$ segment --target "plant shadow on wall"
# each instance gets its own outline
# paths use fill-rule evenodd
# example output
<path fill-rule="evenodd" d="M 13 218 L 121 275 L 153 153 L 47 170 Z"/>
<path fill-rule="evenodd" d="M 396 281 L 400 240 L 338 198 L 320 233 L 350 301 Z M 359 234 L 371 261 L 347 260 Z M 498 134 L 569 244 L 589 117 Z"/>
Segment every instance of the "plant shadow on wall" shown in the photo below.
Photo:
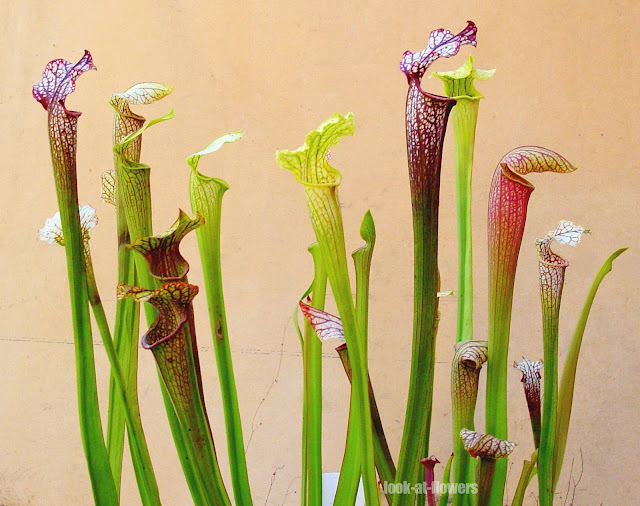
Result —
<path fill-rule="evenodd" d="M 352 253 L 357 279 L 351 285 L 338 189 L 343 175 L 329 164 L 329 149 L 354 131 L 353 114 L 334 115 L 309 134 L 298 150 L 277 152 L 276 161 L 302 184 L 316 241 L 309 248 L 315 266 L 312 281 L 293 312 L 303 356 L 302 406 L 301 505 L 319 505 L 326 501 L 322 470 L 322 340 L 342 340 L 337 350 L 352 387 L 345 451 L 333 504 L 354 504 L 360 481 L 367 504 L 411 505 L 416 504 L 503 505 L 508 456 L 516 444 L 508 439 L 507 388 L 509 334 L 515 275 L 532 187 L 525 175 L 543 172 L 570 173 L 576 168 L 558 153 L 538 146 L 521 146 L 507 153 L 498 163 L 491 184 L 488 207 L 489 283 L 489 327 L 486 339 L 473 336 L 473 302 L 471 186 L 477 116 L 481 97 L 473 82 L 490 78 L 494 72 L 475 69 L 472 58 L 455 71 L 435 73 L 444 83 L 444 97 L 428 93 L 421 88 L 422 77 L 437 58 L 455 56 L 462 45 L 476 45 L 476 25 L 471 22 L 458 35 L 442 29 L 432 31 L 424 51 L 404 53 L 399 66 L 407 79 L 406 130 L 414 235 L 414 317 L 410 381 L 400 455 L 390 454 L 368 369 L 368 313 L 369 281 L 376 234 L 372 213 L 365 213 L 360 232 L 365 244 Z M 165 98 L 173 87 L 147 81 L 112 96 L 114 169 L 102 175 L 102 200 L 114 205 L 117 232 L 118 300 L 113 323 L 105 316 L 94 274 L 89 234 L 98 221 L 91 206 L 79 206 L 76 167 L 77 126 L 80 113 L 66 109 L 65 100 L 81 74 L 95 68 L 89 51 L 75 64 L 59 59 L 50 62 L 32 93 L 48 113 L 49 136 L 59 209 L 40 232 L 43 240 L 65 246 L 75 345 L 80 427 L 95 503 L 108 505 L 119 504 L 125 429 L 142 504 L 159 505 L 163 483 L 157 483 L 139 412 L 137 375 L 140 305 L 148 322 L 141 346 L 153 354 L 172 435 L 188 487 L 196 505 L 252 504 L 224 303 L 220 258 L 221 205 L 227 182 L 199 172 L 200 158 L 242 138 L 242 131 L 224 135 L 187 159 L 193 218 L 181 210 L 175 223 L 165 232 L 154 234 L 151 219 L 150 167 L 140 161 L 142 135 L 148 128 L 172 118 L 173 112 L 149 122 L 130 108 Z M 532 428 L 531 458 L 524 462 L 512 505 L 521 505 L 530 481 L 537 474 L 539 504 L 552 505 L 563 464 L 580 349 L 589 314 L 599 286 L 624 248 L 611 253 L 595 276 L 575 329 L 563 368 L 558 362 L 558 326 L 564 279 L 569 263 L 551 249 L 554 243 L 576 245 L 588 230 L 563 219 L 555 229 L 534 243 L 538 253 L 544 361 L 524 360 L 514 366 L 521 372 Z M 439 319 L 438 300 L 452 292 L 441 292 L 438 265 L 438 218 L 442 148 L 448 122 L 454 124 L 459 260 L 457 335 L 451 366 L 452 448 L 441 481 L 435 482 L 436 456 L 429 456 L 436 339 Z M 180 253 L 180 241 L 193 230 L 197 237 L 224 413 L 232 494 L 223 481 L 204 399 L 192 301 L 201 289 L 188 281 L 189 263 Z M 100 418 L 90 320 L 90 307 L 111 365 L 106 435 Z M 476 431 L 475 412 L 481 369 L 487 363 L 484 431 Z M 340 316 L 324 312 L 328 284 Z M 299 327 L 299 307 L 305 319 Z"/>

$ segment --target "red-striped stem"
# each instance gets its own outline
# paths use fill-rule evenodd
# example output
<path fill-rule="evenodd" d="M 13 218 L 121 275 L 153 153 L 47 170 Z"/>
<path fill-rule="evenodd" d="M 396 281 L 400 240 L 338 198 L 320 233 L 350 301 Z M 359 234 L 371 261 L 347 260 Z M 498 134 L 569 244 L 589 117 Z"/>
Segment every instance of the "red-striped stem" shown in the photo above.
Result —
<path fill-rule="evenodd" d="M 475 425 L 474 418 L 478 390 L 480 371 L 487 358 L 487 341 L 463 341 L 456 344 L 451 373 L 451 386 L 453 426 L 456 436 L 453 441 L 454 450 L 453 467 L 453 483 L 467 483 L 469 477 L 473 475 L 473 462 L 464 448 L 463 442 L 459 435 L 463 428 L 474 430 Z M 462 494 L 453 494 L 453 505 L 464 504 L 469 498 Z"/>
<path fill-rule="evenodd" d="M 524 359 L 518 363 L 514 363 L 514 367 L 522 372 L 521 383 L 522 381 L 530 418 L 535 448 L 539 448 L 540 444 L 541 418 L 541 379 L 540 370 L 542 369 L 543 363 L 539 360 L 534 362 Z"/>
<path fill-rule="evenodd" d="M 160 371 L 180 424 L 182 435 L 191 453 L 206 501 L 216 504 L 228 504 L 229 499 L 221 477 L 211 431 L 205 407 L 197 345 L 191 297 L 188 302 L 181 302 L 179 318 L 184 320 L 184 324 L 179 323 L 178 317 L 173 317 L 174 325 L 180 327 L 180 340 L 175 344 L 177 352 L 183 353 L 178 367 L 172 363 L 176 360 L 172 354 L 154 353 Z M 155 236 L 138 238 L 129 247 L 143 256 L 147 261 L 150 275 L 162 282 L 173 281 L 187 285 L 188 262 L 182 257 L 179 248 L 180 242 L 185 235 L 203 225 L 204 221 L 200 213 L 191 219 L 181 210 L 178 219 L 167 232 Z M 156 298 L 147 292 L 144 297 L 135 296 L 136 300 L 150 302 L 159 310 Z M 158 327 L 161 315 L 159 315 L 149 332 Z M 185 289 L 175 285 L 174 294 Z M 158 331 L 154 331 L 154 337 L 158 337 Z M 162 343 L 167 339 L 160 336 Z M 147 346 L 155 351 L 155 346 Z M 166 300 L 166 295 L 159 293 Z M 175 312 L 176 307 L 169 308 Z M 155 291 L 160 292 L 162 287 Z"/>
<path fill-rule="evenodd" d="M 89 310 L 85 266 L 78 205 L 76 161 L 77 137 L 77 125 L 80 112 L 66 110 L 65 98 L 74 91 L 77 77 L 88 70 L 95 69 L 90 52 L 86 51 L 84 55 L 76 64 L 60 59 L 54 60 L 47 64 L 40 82 L 33 86 L 33 95 L 48 113 L 48 129 L 55 185 L 65 243 L 75 347 L 78 401 L 81 435 L 95 502 L 100 505 L 113 505 L 118 503 L 118 496 L 115 486 L 104 441 L 97 394 L 95 367 Z"/>
<path fill-rule="evenodd" d="M 152 235 L 152 222 L 150 180 L 150 166 L 139 162 L 139 145 L 141 136 L 149 127 L 172 118 L 173 110 L 166 115 L 150 121 L 131 133 L 127 134 L 113 149 L 115 156 L 118 206 L 121 206 L 131 240 Z M 183 472 L 193 498 L 196 503 L 202 504 L 204 500 L 204 493 L 183 433 L 172 403 L 160 375 L 159 382 L 167 417 Z M 150 289 L 158 287 L 160 283 L 150 273 L 146 262 L 141 255 L 132 254 L 135 265 L 137 284 Z M 119 107 L 115 107 L 116 111 L 128 125 L 127 130 L 141 123 L 145 119 L 136 115 L 132 118 L 126 109 L 122 112 Z M 150 304 L 144 304 L 147 323 L 150 327 L 156 317 L 156 309 Z M 121 235 L 119 241 L 125 240 Z"/>
<path fill-rule="evenodd" d="M 420 459 L 429 453 L 429 438 L 431 421 L 435 356 L 435 342 L 437 327 L 437 290 L 438 214 L 442 150 L 448 117 L 455 100 L 426 93 L 421 88 L 422 77 L 431 63 L 440 57 L 449 57 L 455 55 L 463 44 L 475 45 L 476 26 L 470 21 L 467 27 L 456 36 L 444 28 L 432 31 L 426 48 L 416 53 L 405 52 L 400 63 L 400 70 L 407 76 L 408 90 L 406 105 L 406 134 L 414 235 L 414 313 L 411 370 L 404 428 L 395 483 L 417 483 L 420 475 Z M 399 494 L 394 496 L 394 505 L 411 505 L 415 500 L 414 490 L 410 487 L 410 494 Z"/>
<path fill-rule="evenodd" d="M 510 151 L 499 163 L 494 174 L 489 195 L 488 237 L 489 251 L 489 317 L 486 407 L 486 431 L 500 439 L 507 439 L 507 394 L 506 387 L 508 352 L 513 296 L 516 268 L 525 225 L 529 198 L 535 187 L 521 176 L 531 172 L 543 172 L 548 171 L 560 173 L 570 172 L 576 169 L 564 157 L 548 149 L 535 146 L 523 146 Z M 495 506 L 502 504 L 507 468 L 507 458 L 497 462 L 494 477 L 491 504 Z"/>

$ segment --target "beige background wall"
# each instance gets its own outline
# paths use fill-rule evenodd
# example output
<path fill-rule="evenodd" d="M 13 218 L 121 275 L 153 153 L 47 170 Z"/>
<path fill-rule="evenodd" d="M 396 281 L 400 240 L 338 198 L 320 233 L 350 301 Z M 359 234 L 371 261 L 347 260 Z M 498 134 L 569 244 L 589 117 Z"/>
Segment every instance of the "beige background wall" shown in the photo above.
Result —
<path fill-rule="evenodd" d="M 255 504 L 297 504 L 299 497 L 301 355 L 290 317 L 293 304 L 309 283 L 312 265 L 305 248 L 313 240 L 301 187 L 273 161 L 275 149 L 299 147 L 306 133 L 335 112 L 355 112 L 357 133 L 333 150 L 333 162 L 345 174 L 341 192 L 349 250 L 359 246 L 359 220 L 371 208 L 379 232 L 372 277 L 370 368 L 393 453 L 399 450 L 408 380 L 411 331 L 412 261 L 410 208 L 403 122 L 406 81 L 396 67 L 403 51 L 423 49 L 430 29 L 445 27 L 457 33 L 469 18 L 478 24 L 478 49 L 464 47 L 455 59 L 438 61 L 432 70 L 457 69 L 472 53 L 479 68 L 498 68 L 494 79 L 477 85 L 487 98 L 481 104 L 474 181 L 476 338 L 486 338 L 486 200 L 491 176 L 499 158 L 515 145 L 538 144 L 559 151 L 580 168 L 571 176 L 532 175 L 533 193 L 516 284 L 510 359 L 541 358 L 541 324 L 533 240 L 567 218 L 594 231 L 575 250 L 563 250 L 570 262 L 561 325 L 561 361 L 591 279 L 604 259 L 617 247 L 631 246 L 602 286 L 584 339 L 569 444 L 557 503 L 564 501 L 572 460 L 574 480 L 584 471 L 575 495 L 575 505 L 633 504 L 638 480 L 637 426 L 640 390 L 636 353 L 638 334 L 638 148 L 640 141 L 638 78 L 638 3 L 631 0 L 599 3 L 543 1 L 518 3 L 490 0 L 481 9 L 477 2 L 283 1 L 211 2 L 191 0 L 3 2 L 0 10 L 2 201 L 0 212 L 3 278 L 0 305 L 0 505 L 89 504 L 90 492 L 78 431 L 73 350 L 63 250 L 37 241 L 37 231 L 56 208 L 44 112 L 30 94 L 48 60 L 62 57 L 76 62 L 86 47 L 99 69 L 82 77 L 67 106 L 81 111 L 78 158 L 81 200 L 96 206 L 101 222 L 92 235 L 92 248 L 106 310 L 113 315 L 115 300 L 114 218 L 111 207 L 98 201 L 100 173 L 111 167 L 109 95 L 150 79 L 176 86 L 174 94 L 141 113 L 151 118 L 175 108 L 175 118 L 145 134 L 143 160 L 152 166 L 155 229 L 162 232 L 175 220 L 178 207 L 189 209 L 185 158 L 227 130 L 246 129 L 246 138 L 201 161 L 201 170 L 229 181 L 223 216 L 223 263 L 228 315 Z M 166 424 L 151 354 L 141 351 L 140 383 L 143 417 L 165 505 L 190 504 Z M 338 471 L 342 456 L 348 401 L 347 383 L 333 350 L 334 342 L 325 344 L 324 470 Z M 455 328 L 455 297 L 443 301 L 439 338 L 432 452 L 444 461 L 451 448 L 448 378 Z M 457 288 L 452 144 L 449 135 L 442 169 L 441 264 L 443 290 Z M 228 462 L 204 297 L 196 300 L 205 386 L 223 469 Z M 531 436 L 518 372 L 509 375 L 511 439 L 519 443 L 513 457 L 507 496 L 512 497 L 522 461 L 531 451 Z M 191 282 L 200 282 L 200 271 L 194 236 L 185 239 L 182 253 L 192 261 Z M 107 361 L 95 335 L 102 403 L 106 400 Z M 128 462 L 122 504 L 140 503 Z M 441 84 L 430 80 L 423 87 L 440 93 Z"/>

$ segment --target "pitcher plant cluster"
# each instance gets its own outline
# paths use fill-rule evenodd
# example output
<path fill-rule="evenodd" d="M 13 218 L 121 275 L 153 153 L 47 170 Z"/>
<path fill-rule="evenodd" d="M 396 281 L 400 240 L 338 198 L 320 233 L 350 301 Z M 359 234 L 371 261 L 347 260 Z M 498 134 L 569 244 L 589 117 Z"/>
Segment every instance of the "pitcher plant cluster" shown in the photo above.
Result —
<path fill-rule="evenodd" d="M 443 29 L 432 30 L 425 50 L 404 53 L 399 65 L 407 80 L 406 135 L 414 237 L 414 308 L 411 369 L 400 454 L 391 454 L 368 370 L 368 311 L 369 285 L 376 234 L 372 213 L 365 213 L 360 231 L 364 245 L 352 253 L 356 283 L 351 282 L 338 189 L 343 175 L 330 164 L 330 151 L 345 136 L 354 134 L 354 114 L 336 114 L 307 135 L 300 149 L 277 151 L 275 161 L 301 184 L 316 242 L 308 247 L 314 263 L 313 281 L 295 305 L 294 318 L 302 350 L 301 505 L 322 505 L 322 340 L 339 340 L 336 350 L 351 384 L 349 417 L 343 457 L 334 505 L 353 505 L 361 482 L 367 504 L 414 505 L 503 505 L 508 457 L 516 443 L 531 448 L 531 459 L 524 462 L 512 505 L 520 505 L 533 476 L 537 475 L 539 504 L 552 505 L 565 453 L 580 349 L 589 313 L 599 286 L 624 248 L 612 253 L 594 278 L 561 370 L 558 356 L 560 304 L 568 262 L 552 250 L 553 243 L 576 245 L 588 230 L 565 220 L 531 247 L 538 253 L 544 360 L 523 360 L 513 366 L 520 371 L 532 427 L 532 441 L 510 441 L 508 432 L 507 375 L 516 373 L 507 364 L 515 275 L 533 185 L 524 177 L 531 173 L 571 174 L 576 168 L 560 154 L 539 146 L 520 146 L 499 160 L 491 183 L 488 206 L 489 304 L 487 335 L 474 336 L 471 196 L 476 124 L 482 97 L 473 83 L 491 78 L 495 71 L 475 69 L 473 57 L 455 71 L 434 73 L 444 84 L 443 96 L 424 91 L 421 80 L 435 59 L 454 57 L 463 45 L 476 46 L 477 27 L 471 21 L 458 35 Z M 43 240 L 65 246 L 75 347 L 80 428 L 95 504 L 119 505 L 125 432 L 142 504 L 161 505 L 161 489 L 172 484 L 157 482 L 140 415 L 137 377 L 141 305 L 145 318 L 142 353 L 153 353 L 168 421 L 185 478 L 195 505 L 252 505 L 223 292 L 220 256 L 221 200 L 229 186 L 222 180 L 199 172 L 200 158 L 244 137 L 241 131 L 223 135 L 187 160 L 192 214 L 179 210 L 177 221 L 165 232 L 154 231 L 151 216 L 150 167 L 141 161 L 141 143 L 146 129 L 173 118 L 173 111 L 150 122 L 131 109 L 165 98 L 174 88 L 148 81 L 111 96 L 113 110 L 113 169 L 102 175 L 101 200 L 114 205 L 118 278 L 114 286 L 118 298 L 113 321 L 104 313 L 91 259 L 89 231 L 98 223 L 93 207 L 79 205 L 76 165 L 77 130 L 80 113 L 66 109 L 65 101 L 82 73 L 96 68 L 88 51 L 76 64 L 57 59 L 47 64 L 41 81 L 33 86 L 33 96 L 47 111 L 50 146 L 59 210 L 40 232 Z M 459 270 L 456 344 L 451 356 L 452 450 L 440 482 L 477 485 L 460 493 L 436 495 L 432 487 L 439 460 L 429 454 L 439 298 L 453 292 L 441 292 L 438 265 L 438 217 L 443 143 L 449 121 L 454 127 Z M 224 483 L 207 413 L 192 302 L 201 289 L 188 281 L 189 261 L 180 254 L 180 241 L 193 230 L 197 238 L 224 414 L 231 483 Z M 106 430 L 102 423 L 97 393 L 90 308 L 111 365 Z M 475 412 L 482 367 L 486 364 L 485 420 L 477 431 Z M 329 286 L 339 315 L 323 311 Z M 404 483 L 427 485 L 421 494 L 413 486 L 398 494 Z"/>

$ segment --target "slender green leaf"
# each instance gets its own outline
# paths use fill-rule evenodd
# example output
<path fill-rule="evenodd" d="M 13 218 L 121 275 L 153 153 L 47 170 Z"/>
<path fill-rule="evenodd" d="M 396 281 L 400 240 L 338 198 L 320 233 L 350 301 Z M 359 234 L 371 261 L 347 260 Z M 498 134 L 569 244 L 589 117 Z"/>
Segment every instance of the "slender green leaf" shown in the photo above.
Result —
<path fill-rule="evenodd" d="M 452 453 L 449 458 L 446 464 L 444 472 L 443 477 L 442 483 L 447 484 L 451 483 L 451 469 L 454 458 L 454 454 Z M 438 506 L 447 506 L 449 497 L 449 487 L 447 487 L 445 492 L 441 494 L 439 499 Z"/>
<path fill-rule="evenodd" d="M 554 461 L 553 487 L 554 491 L 561 472 L 565 451 L 572 407 L 578 360 L 582 342 L 590 311 L 600 285 L 605 277 L 612 269 L 613 261 L 629 248 L 621 248 L 612 253 L 602 266 L 596 275 L 586 299 L 574 332 L 569 350 L 566 357 L 559 389 L 557 418 L 556 423 L 554 451 L 553 457 Z"/>
<path fill-rule="evenodd" d="M 536 449 L 531 456 L 529 461 L 525 460 L 523 463 L 523 467 L 514 496 L 511 506 L 522 506 L 527 487 L 529 484 L 532 478 L 536 473 L 536 465 L 538 457 L 538 449 Z"/>

